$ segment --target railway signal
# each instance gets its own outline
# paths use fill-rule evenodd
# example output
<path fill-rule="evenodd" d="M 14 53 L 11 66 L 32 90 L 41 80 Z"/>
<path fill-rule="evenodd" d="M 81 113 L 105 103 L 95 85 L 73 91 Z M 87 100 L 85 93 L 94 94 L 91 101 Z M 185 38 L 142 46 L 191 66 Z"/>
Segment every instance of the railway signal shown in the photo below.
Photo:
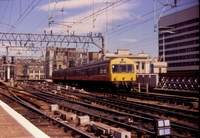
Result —
<path fill-rule="evenodd" d="M 6 58 L 6 56 L 3 56 L 3 64 L 6 64 L 7 63 Z"/>

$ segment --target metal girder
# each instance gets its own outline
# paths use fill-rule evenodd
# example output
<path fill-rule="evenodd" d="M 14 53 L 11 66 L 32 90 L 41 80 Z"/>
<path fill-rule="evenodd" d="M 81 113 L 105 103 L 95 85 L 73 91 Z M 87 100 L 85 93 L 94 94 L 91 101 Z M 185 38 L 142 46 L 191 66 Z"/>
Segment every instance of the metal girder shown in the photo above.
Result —
<path fill-rule="evenodd" d="M 30 59 L 34 60 L 41 61 L 39 60 L 44 61 L 44 57 L 39 56 L 41 57 L 35 56 L 14 56 L 15 58 L 15 60 L 32 60 Z"/>
<path fill-rule="evenodd" d="M 48 42 L 65 43 L 92 43 L 102 38 L 100 37 L 102 36 L 85 36 L 67 35 L 61 35 L 43 34 L 34 34 L 16 33 L 6 33 L 0 32 L 0 41 L 8 41 L 8 42 L 12 41 L 16 41 L 23 42 L 21 41 L 28 42 Z"/>
<path fill-rule="evenodd" d="M 34 52 L 39 51 L 44 51 L 47 49 L 45 47 L 41 47 L 29 46 L 6 46 L 6 48 L 12 51 L 36 51 Z"/>
<path fill-rule="evenodd" d="M 28 47 L 27 43 L 32 44 L 34 43 L 39 44 L 40 42 L 40 46 L 41 48 L 46 46 L 50 43 L 55 43 L 53 44 L 60 43 L 62 46 L 62 43 L 66 43 L 66 45 L 69 45 L 69 43 L 84 43 L 84 44 L 88 43 L 93 44 L 101 49 L 102 49 L 102 56 L 103 60 L 105 60 L 106 48 L 105 37 L 101 36 L 101 34 L 100 34 L 93 36 L 90 34 L 86 36 L 78 36 L 73 34 L 71 35 L 62 35 L 44 34 L 35 34 L 17 33 L 6 33 L 0 32 L 0 41 L 2 41 L 2 46 L 3 44 L 4 46 L 3 42 L 9 42 L 10 46 L 9 48 L 10 48 L 13 50 L 28 51 L 26 50 L 33 51 L 40 51 L 39 47 L 33 47 L 33 45 L 29 45 Z M 97 43 L 95 43 L 99 41 L 102 43 L 99 46 Z M 16 47 L 17 43 L 19 43 L 20 47 Z M 15 43 L 13 47 L 11 42 L 15 42 Z M 44 46 L 42 46 L 44 42 L 45 43 L 47 44 Z M 23 47 L 20 46 L 25 46 Z"/>
<path fill-rule="evenodd" d="M 40 56 L 14 56 L 14 62 L 17 63 L 28 64 L 32 65 L 31 64 L 37 65 L 35 64 L 44 64 L 45 60 L 44 57 Z M 13 57 L 13 56 L 8 56 L 7 59 L 7 61 L 9 57 Z"/>

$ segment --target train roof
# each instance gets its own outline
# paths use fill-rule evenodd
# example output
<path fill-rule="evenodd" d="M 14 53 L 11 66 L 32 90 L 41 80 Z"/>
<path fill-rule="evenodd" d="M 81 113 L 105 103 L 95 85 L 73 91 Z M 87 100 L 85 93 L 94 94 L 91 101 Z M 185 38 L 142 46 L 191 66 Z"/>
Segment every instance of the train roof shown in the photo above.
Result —
<path fill-rule="evenodd" d="M 106 63 L 108 63 L 113 59 L 108 59 L 110 60 L 106 60 L 93 63 L 80 66 L 68 68 L 63 69 L 59 69 L 52 71 L 54 72 L 58 72 L 66 70 L 73 70 L 81 68 L 84 68 L 89 66 L 93 66 Z"/>
<path fill-rule="evenodd" d="M 106 63 L 108 63 L 113 60 L 117 59 L 121 59 L 123 57 L 118 57 L 120 58 L 114 58 L 106 60 L 93 63 L 80 66 L 68 68 L 63 69 L 59 69 L 53 72 L 57 72 L 58 70 L 58 72 L 64 70 L 75 70 L 80 68 L 84 68 L 90 66 L 94 66 Z M 125 58 L 123 59 L 127 59 L 129 58 Z"/>

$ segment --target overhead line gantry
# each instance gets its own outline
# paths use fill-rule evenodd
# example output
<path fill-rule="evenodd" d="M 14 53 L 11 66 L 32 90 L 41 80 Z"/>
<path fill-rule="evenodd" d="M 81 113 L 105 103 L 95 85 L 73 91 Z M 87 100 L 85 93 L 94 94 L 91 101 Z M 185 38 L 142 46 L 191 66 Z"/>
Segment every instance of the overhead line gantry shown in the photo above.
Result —
<path fill-rule="evenodd" d="M 8 33 L 0 32 L 0 41 L 2 41 L 2 45 L 4 45 L 3 41 L 4 42 L 7 42 L 12 46 L 12 42 L 16 42 L 15 43 L 13 46 L 18 46 L 16 45 L 22 46 L 26 46 L 28 47 L 27 43 L 40 43 L 41 46 L 43 46 L 45 42 L 46 43 L 45 46 L 48 46 L 49 43 L 55 43 L 53 44 L 59 43 L 62 47 L 62 44 L 76 43 L 91 44 L 92 44 L 100 48 L 102 52 L 102 59 L 105 60 L 106 47 L 105 42 L 105 37 L 100 34 L 94 36 L 93 37 L 91 33 L 86 36 L 80 36 L 72 34 L 70 35 L 53 35 L 52 33 L 50 34 L 38 34 L 20 33 Z M 101 45 L 96 44 L 98 43 L 96 42 L 101 41 Z"/>

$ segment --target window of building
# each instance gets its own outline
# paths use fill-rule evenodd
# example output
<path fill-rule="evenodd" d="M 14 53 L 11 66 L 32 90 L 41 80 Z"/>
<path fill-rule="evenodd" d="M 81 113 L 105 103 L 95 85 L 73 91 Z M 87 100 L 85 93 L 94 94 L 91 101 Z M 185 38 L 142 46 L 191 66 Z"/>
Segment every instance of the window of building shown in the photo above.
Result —
<path fill-rule="evenodd" d="M 40 70 L 40 73 L 44 73 L 44 70 Z"/>
<path fill-rule="evenodd" d="M 136 65 L 136 69 L 139 69 L 139 63 L 137 61 Z"/>
<path fill-rule="evenodd" d="M 29 73 L 33 73 L 33 70 L 29 70 Z"/>
<path fill-rule="evenodd" d="M 142 69 L 145 69 L 145 63 L 142 63 Z"/>
<path fill-rule="evenodd" d="M 199 65 L 199 62 L 197 61 L 193 61 L 195 62 L 185 62 L 173 63 L 169 63 L 168 66 L 171 67 L 175 67 L 188 66 L 194 66 Z"/>
<path fill-rule="evenodd" d="M 39 73 L 39 70 L 35 70 L 35 73 Z"/>

